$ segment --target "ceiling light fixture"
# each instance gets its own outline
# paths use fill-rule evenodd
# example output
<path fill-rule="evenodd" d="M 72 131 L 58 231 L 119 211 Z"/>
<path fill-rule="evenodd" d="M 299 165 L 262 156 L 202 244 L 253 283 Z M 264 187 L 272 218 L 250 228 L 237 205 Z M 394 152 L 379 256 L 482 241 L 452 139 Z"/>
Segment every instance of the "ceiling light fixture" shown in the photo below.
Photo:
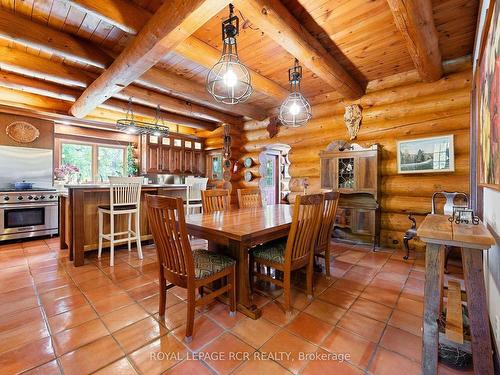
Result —
<path fill-rule="evenodd" d="M 229 18 L 222 22 L 222 32 L 223 48 L 222 55 L 218 62 L 212 67 L 207 76 L 207 90 L 214 98 L 217 102 L 221 102 L 227 104 L 235 104 L 246 101 L 252 93 L 251 78 L 248 70 L 239 60 L 237 49 L 236 37 L 239 33 L 239 21 L 238 17 L 234 15 L 234 8 L 232 4 L 229 4 Z"/>
<path fill-rule="evenodd" d="M 161 115 L 161 109 L 160 105 L 157 106 L 156 111 L 155 118 L 155 122 L 151 123 L 135 120 L 134 115 L 132 104 L 132 98 L 129 98 L 128 106 L 125 119 L 121 119 L 117 120 L 116 125 L 117 129 L 131 135 L 138 134 L 147 134 L 159 137 L 160 135 L 165 137 L 169 135 L 169 127 L 165 125 L 164 121 Z"/>
<path fill-rule="evenodd" d="M 296 58 L 295 61 L 294 66 L 288 70 L 290 87 L 290 93 L 281 105 L 279 113 L 279 119 L 282 124 L 289 127 L 298 127 L 306 125 L 312 116 L 311 107 L 308 101 L 302 94 L 300 88 L 300 83 L 302 76 L 302 68 Z"/>

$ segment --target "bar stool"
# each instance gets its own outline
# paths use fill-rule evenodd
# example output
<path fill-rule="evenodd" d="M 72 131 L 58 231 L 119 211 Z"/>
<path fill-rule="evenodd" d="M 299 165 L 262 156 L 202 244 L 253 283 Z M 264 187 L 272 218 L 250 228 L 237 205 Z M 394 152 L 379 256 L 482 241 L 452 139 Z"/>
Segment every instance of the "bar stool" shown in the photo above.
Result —
<path fill-rule="evenodd" d="M 99 235 L 98 258 L 101 258 L 103 239 L 107 239 L 110 243 L 110 266 L 114 266 L 114 245 L 119 243 L 128 242 L 128 250 L 131 251 L 131 241 L 135 239 L 139 259 L 143 259 L 140 236 L 140 205 L 141 189 L 143 177 L 109 177 L 110 185 L 110 205 L 104 205 L 98 206 Z M 128 227 L 127 231 L 115 233 L 115 215 L 128 215 Z M 106 234 L 103 233 L 103 218 L 104 214 L 110 214 L 110 233 Z M 135 231 L 131 230 L 132 218 L 132 214 L 135 214 Z M 127 238 L 116 239 L 117 236 L 122 236 L 127 234 Z"/>
<path fill-rule="evenodd" d="M 208 178 L 200 178 L 189 176 L 184 180 L 187 186 L 187 194 L 186 198 L 185 211 L 187 215 L 190 215 L 191 213 L 202 212 L 202 201 L 201 192 L 207 189 Z"/>

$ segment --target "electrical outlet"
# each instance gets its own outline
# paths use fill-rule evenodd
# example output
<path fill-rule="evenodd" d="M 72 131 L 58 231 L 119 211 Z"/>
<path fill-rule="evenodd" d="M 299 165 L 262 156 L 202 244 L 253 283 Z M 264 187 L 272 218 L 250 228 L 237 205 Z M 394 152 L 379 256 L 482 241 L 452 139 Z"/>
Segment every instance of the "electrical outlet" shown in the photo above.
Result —
<path fill-rule="evenodd" d="M 495 336 L 498 338 L 496 339 L 500 339 L 500 318 L 497 314 L 495 317 Z"/>

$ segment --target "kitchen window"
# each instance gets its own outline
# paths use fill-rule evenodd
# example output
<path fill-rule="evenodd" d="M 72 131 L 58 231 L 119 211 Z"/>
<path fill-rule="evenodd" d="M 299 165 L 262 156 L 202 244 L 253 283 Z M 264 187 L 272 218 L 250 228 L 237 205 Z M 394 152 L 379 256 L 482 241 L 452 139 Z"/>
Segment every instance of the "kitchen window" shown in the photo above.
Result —
<path fill-rule="evenodd" d="M 66 142 L 61 142 L 60 165 L 67 164 L 75 165 L 80 171 L 79 182 L 108 182 L 108 176 L 126 176 L 126 171 L 127 151 L 126 146 L 120 146 L 91 143 L 86 143 Z"/>

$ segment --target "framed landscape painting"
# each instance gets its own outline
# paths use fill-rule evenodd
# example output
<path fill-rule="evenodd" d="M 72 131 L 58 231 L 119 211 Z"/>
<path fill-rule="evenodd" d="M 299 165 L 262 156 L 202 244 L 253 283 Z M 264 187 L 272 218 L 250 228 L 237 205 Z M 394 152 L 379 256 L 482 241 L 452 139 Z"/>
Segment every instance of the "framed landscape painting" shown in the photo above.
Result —
<path fill-rule="evenodd" d="M 478 132 L 477 142 L 478 150 L 477 158 L 478 166 L 478 185 L 490 187 L 500 190 L 500 85 L 500 28 L 499 24 L 500 20 L 500 7 L 496 1 L 493 1 L 490 11 L 488 23 L 486 27 L 481 46 L 482 51 L 477 69 L 478 79 L 476 90 L 475 109 Z"/>
<path fill-rule="evenodd" d="M 440 136 L 400 141 L 397 142 L 397 157 L 398 173 L 402 174 L 407 173 L 421 173 L 444 172 L 454 172 L 454 148 L 453 135 Z"/>

